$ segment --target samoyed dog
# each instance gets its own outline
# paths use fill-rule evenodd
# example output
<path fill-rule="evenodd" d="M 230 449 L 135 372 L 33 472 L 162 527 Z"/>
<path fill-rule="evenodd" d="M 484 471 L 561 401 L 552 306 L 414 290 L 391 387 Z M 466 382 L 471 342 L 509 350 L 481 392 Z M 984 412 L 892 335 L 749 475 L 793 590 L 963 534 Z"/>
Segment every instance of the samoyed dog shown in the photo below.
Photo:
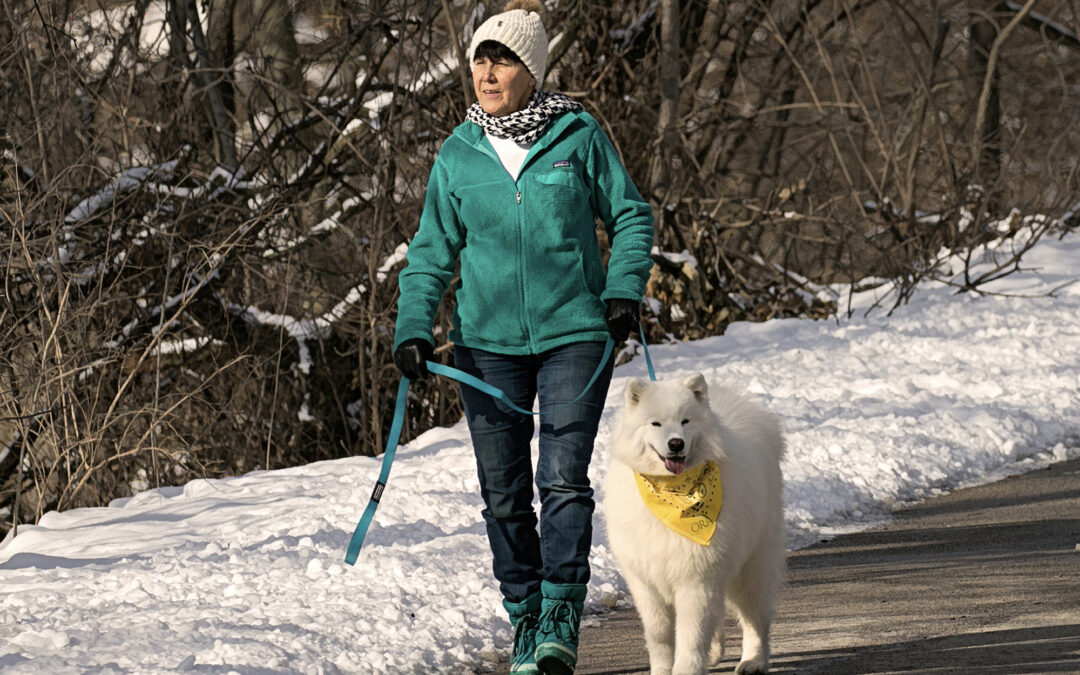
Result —
<path fill-rule="evenodd" d="M 709 387 L 701 374 L 682 379 L 658 382 L 632 379 L 626 385 L 624 406 L 617 416 L 611 440 L 611 462 L 606 484 L 605 510 L 609 544 L 626 580 L 641 618 L 653 675 L 702 675 L 723 655 L 723 624 L 726 604 L 731 604 L 743 628 L 742 655 L 735 673 L 764 673 L 768 670 L 770 628 L 776 596 L 785 570 L 785 535 L 780 464 L 784 443 L 777 417 L 729 390 Z M 664 481 L 677 481 L 684 476 L 705 475 L 686 495 L 661 495 Z M 719 513 L 711 516 L 684 510 L 665 523 L 660 520 L 696 498 L 719 505 Z M 651 509 L 648 496 L 658 494 L 669 508 Z M 695 530 L 711 528 L 711 536 L 703 537 Z"/>

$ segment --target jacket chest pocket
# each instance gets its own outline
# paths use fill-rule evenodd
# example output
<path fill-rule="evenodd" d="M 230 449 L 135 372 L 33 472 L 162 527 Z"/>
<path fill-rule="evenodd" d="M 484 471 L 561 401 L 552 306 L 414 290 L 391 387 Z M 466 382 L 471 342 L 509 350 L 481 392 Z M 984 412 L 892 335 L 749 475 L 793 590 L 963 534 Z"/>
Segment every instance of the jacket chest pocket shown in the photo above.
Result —
<path fill-rule="evenodd" d="M 545 204 L 549 204 L 556 209 L 570 209 L 579 210 L 587 206 L 588 198 L 584 183 L 580 177 L 572 170 L 556 170 L 545 173 L 541 173 L 534 176 L 539 193 L 539 197 Z"/>
<path fill-rule="evenodd" d="M 583 180 L 575 171 L 569 169 L 557 170 L 534 175 L 536 193 L 531 200 L 534 212 L 542 219 L 542 226 L 534 228 L 530 233 L 535 250 L 544 252 L 549 257 L 548 274 L 544 287 L 563 290 L 554 294 L 560 297 L 579 297 L 580 302 L 590 302 L 590 309 L 581 311 L 591 315 L 596 310 L 592 306 L 603 291 L 605 275 L 600 256 L 588 191 Z"/>

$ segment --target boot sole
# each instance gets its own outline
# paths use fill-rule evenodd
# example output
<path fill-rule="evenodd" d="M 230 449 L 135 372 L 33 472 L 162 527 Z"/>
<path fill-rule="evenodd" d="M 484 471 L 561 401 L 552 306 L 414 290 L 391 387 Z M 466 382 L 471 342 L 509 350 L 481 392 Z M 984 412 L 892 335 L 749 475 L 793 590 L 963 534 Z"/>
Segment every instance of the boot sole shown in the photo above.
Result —
<path fill-rule="evenodd" d="M 556 658 L 552 657 L 544 660 L 538 663 L 544 675 L 573 675 L 574 669 Z"/>
<path fill-rule="evenodd" d="M 572 654 L 564 646 L 557 644 L 544 644 L 537 647 L 536 659 L 537 665 L 545 675 L 573 675 L 576 662 L 576 654 Z M 573 658 L 571 664 L 566 662 Z"/>

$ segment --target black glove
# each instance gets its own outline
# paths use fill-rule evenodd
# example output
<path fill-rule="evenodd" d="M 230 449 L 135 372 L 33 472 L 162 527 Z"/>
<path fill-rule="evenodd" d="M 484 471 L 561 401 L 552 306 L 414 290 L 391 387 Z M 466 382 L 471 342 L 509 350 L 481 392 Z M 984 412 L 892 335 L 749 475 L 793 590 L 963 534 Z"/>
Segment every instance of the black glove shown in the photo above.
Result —
<path fill-rule="evenodd" d="M 621 343 L 628 338 L 632 330 L 637 330 L 639 326 L 639 303 L 626 299 L 616 298 L 607 301 L 606 324 L 614 342 Z"/>
<path fill-rule="evenodd" d="M 403 376 L 410 380 L 424 379 L 430 375 L 425 361 L 434 360 L 434 348 L 428 341 L 421 338 L 412 338 L 402 342 L 394 351 L 394 362 L 396 367 Z"/>

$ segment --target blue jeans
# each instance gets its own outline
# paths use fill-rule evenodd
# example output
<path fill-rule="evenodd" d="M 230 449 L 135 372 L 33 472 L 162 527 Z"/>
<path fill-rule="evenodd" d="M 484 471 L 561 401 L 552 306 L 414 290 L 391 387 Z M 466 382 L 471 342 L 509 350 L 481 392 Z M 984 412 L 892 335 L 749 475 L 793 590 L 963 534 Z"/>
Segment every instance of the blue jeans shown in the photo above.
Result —
<path fill-rule="evenodd" d="M 587 473 L 615 359 L 610 358 L 599 378 L 578 403 L 560 408 L 582 392 L 602 358 L 604 343 L 584 342 L 564 346 L 536 355 L 503 355 L 459 346 L 455 346 L 455 366 L 504 391 L 515 404 L 529 410 L 538 394 L 540 405 L 539 457 L 535 477 L 541 505 L 539 534 L 533 504 L 533 475 L 530 445 L 534 429 L 534 417 L 515 412 L 489 396 L 470 387 L 461 385 L 461 394 L 475 452 L 482 497 L 487 508 L 482 511 L 493 556 L 493 571 L 505 599 L 518 603 L 540 589 L 541 582 L 586 584 L 590 575 L 588 558 L 592 537 L 593 493 Z"/>

